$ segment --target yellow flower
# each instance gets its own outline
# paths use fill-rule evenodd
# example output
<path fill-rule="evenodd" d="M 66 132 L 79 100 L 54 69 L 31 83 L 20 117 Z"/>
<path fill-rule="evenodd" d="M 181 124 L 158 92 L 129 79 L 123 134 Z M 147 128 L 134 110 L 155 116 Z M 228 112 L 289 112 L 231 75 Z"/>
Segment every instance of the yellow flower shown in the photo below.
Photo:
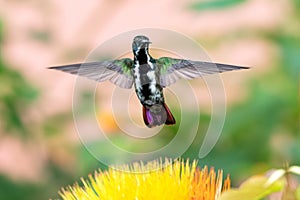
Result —
<path fill-rule="evenodd" d="M 209 171 L 207 166 L 201 169 L 197 167 L 197 161 L 192 162 L 180 160 L 176 160 L 172 163 L 168 158 L 164 163 L 160 160 L 150 162 L 145 165 L 142 163 L 135 163 L 131 166 L 127 165 L 115 168 L 110 167 L 108 171 L 103 171 L 95 172 L 94 176 L 89 175 L 89 180 L 81 179 L 83 186 L 76 184 L 65 189 L 60 192 L 61 197 L 65 200 L 117 200 L 121 199 L 136 200 L 174 200 L 213 200 L 218 199 L 222 191 L 230 189 L 230 180 L 228 176 L 222 185 L 222 181 L 223 173 L 221 169 L 216 173 L 212 167 Z"/>

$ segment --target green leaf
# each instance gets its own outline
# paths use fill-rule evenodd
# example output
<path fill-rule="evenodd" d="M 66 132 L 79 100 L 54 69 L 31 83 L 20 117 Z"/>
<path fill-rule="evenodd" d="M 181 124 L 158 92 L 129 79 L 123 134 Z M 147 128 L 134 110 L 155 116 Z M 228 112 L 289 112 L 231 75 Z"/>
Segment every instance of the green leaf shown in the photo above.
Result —
<path fill-rule="evenodd" d="M 239 189 L 232 189 L 221 194 L 221 196 L 219 200 L 242 200 L 240 199 L 247 200 L 258 200 L 262 198 L 267 196 L 272 193 L 277 192 L 282 190 L 284 185 L 282 181 L 277 181 L 272 184 L 268 186 L 267 185 L 268 178 L 264 176 L 253 176 L 247 180 L 241 185 Z"/>
<path fill-rule="evenodd" d="M 208 1 L 203 1 L 195 3 L 191 5 L 191 8 L 198 11 L 206 10 L 221 9 L 230 7 L 235 6 L 242 3 L 246 2 L 246 0 L 206 0 Z"/>

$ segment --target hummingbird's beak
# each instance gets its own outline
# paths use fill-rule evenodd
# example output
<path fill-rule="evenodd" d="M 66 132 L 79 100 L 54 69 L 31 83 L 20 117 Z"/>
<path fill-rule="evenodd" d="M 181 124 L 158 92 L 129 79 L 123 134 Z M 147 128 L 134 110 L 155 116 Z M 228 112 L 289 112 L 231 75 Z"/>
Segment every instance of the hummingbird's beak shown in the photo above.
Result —
<path fill-rule="evenodd" d="M 146 40 L 144 41 L 142 42 L 144 43 L 149 44 L 153 43 L 147 40 Z"/>

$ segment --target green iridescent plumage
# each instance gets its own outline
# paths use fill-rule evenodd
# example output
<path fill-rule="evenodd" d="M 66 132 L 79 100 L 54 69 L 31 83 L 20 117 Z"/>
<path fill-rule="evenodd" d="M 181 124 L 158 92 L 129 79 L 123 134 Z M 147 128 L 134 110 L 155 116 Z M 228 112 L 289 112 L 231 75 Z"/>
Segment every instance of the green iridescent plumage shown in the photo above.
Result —
<path fill-rule="evenodd" d="M 160 68 L 161 74 L 162 74 L 166 73 L 168 69 L 172 67 L 172 65 L 177 63 L 181 60 L 179 59 L 172 58 L 166 57 L 162 57 L 158 59 L 156 59 L 157 66 L 158 65 Z"/>
<path fill-rule="evenodd" d="M 131 76 L 131 71 L 133 64 L 133 63 L 132 59 L 128 58 L 124 58 L 119 60 L 114 60 L 113 63 L 115 65 L 119 67 L 120 67 L 120 68 L 123 73 L 129 75 L 127 76 Z"/>

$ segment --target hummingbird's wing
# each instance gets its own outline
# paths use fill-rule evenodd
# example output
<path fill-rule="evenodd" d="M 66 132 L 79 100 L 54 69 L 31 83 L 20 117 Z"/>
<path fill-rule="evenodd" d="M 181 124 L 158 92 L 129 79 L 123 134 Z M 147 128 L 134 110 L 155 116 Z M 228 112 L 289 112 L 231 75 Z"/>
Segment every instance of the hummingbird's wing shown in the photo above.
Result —
<path fill-rule="evenodd" d="M 75 64 L 60 66 L 50 67 L 50 69 L 54 69 L 63 71 L 68 73 L 75 74 L 86 77 L 93 80 L 100 82 L 104 81 L 109 80 L 116 85 L 122 88 L 126 88 L 128 89 L 132 87 L 133 83 L 133 78 L 131 70 L 133 62 L 130 58 L 125 58 L 123 59 L 116 60 L 97 62 L 92 62 Z"/>
<path fill-rule="evenodd" d="M 182 59 L 178 59 L 167 57 L 162 57 L 158 59 L 157 58 L 156 63 L 160 70 L 160 82 L 161 86 L 165 87 L 170 85 L 176 82 L 179 78 L 191 79 L 199 77 L 210 74 L 221 73 L 227 71 L 243 69 L 248 69 L 248 67 L 244 67 L 224 64 L 213 63 L 198 61 L 186 60 Z"/>

